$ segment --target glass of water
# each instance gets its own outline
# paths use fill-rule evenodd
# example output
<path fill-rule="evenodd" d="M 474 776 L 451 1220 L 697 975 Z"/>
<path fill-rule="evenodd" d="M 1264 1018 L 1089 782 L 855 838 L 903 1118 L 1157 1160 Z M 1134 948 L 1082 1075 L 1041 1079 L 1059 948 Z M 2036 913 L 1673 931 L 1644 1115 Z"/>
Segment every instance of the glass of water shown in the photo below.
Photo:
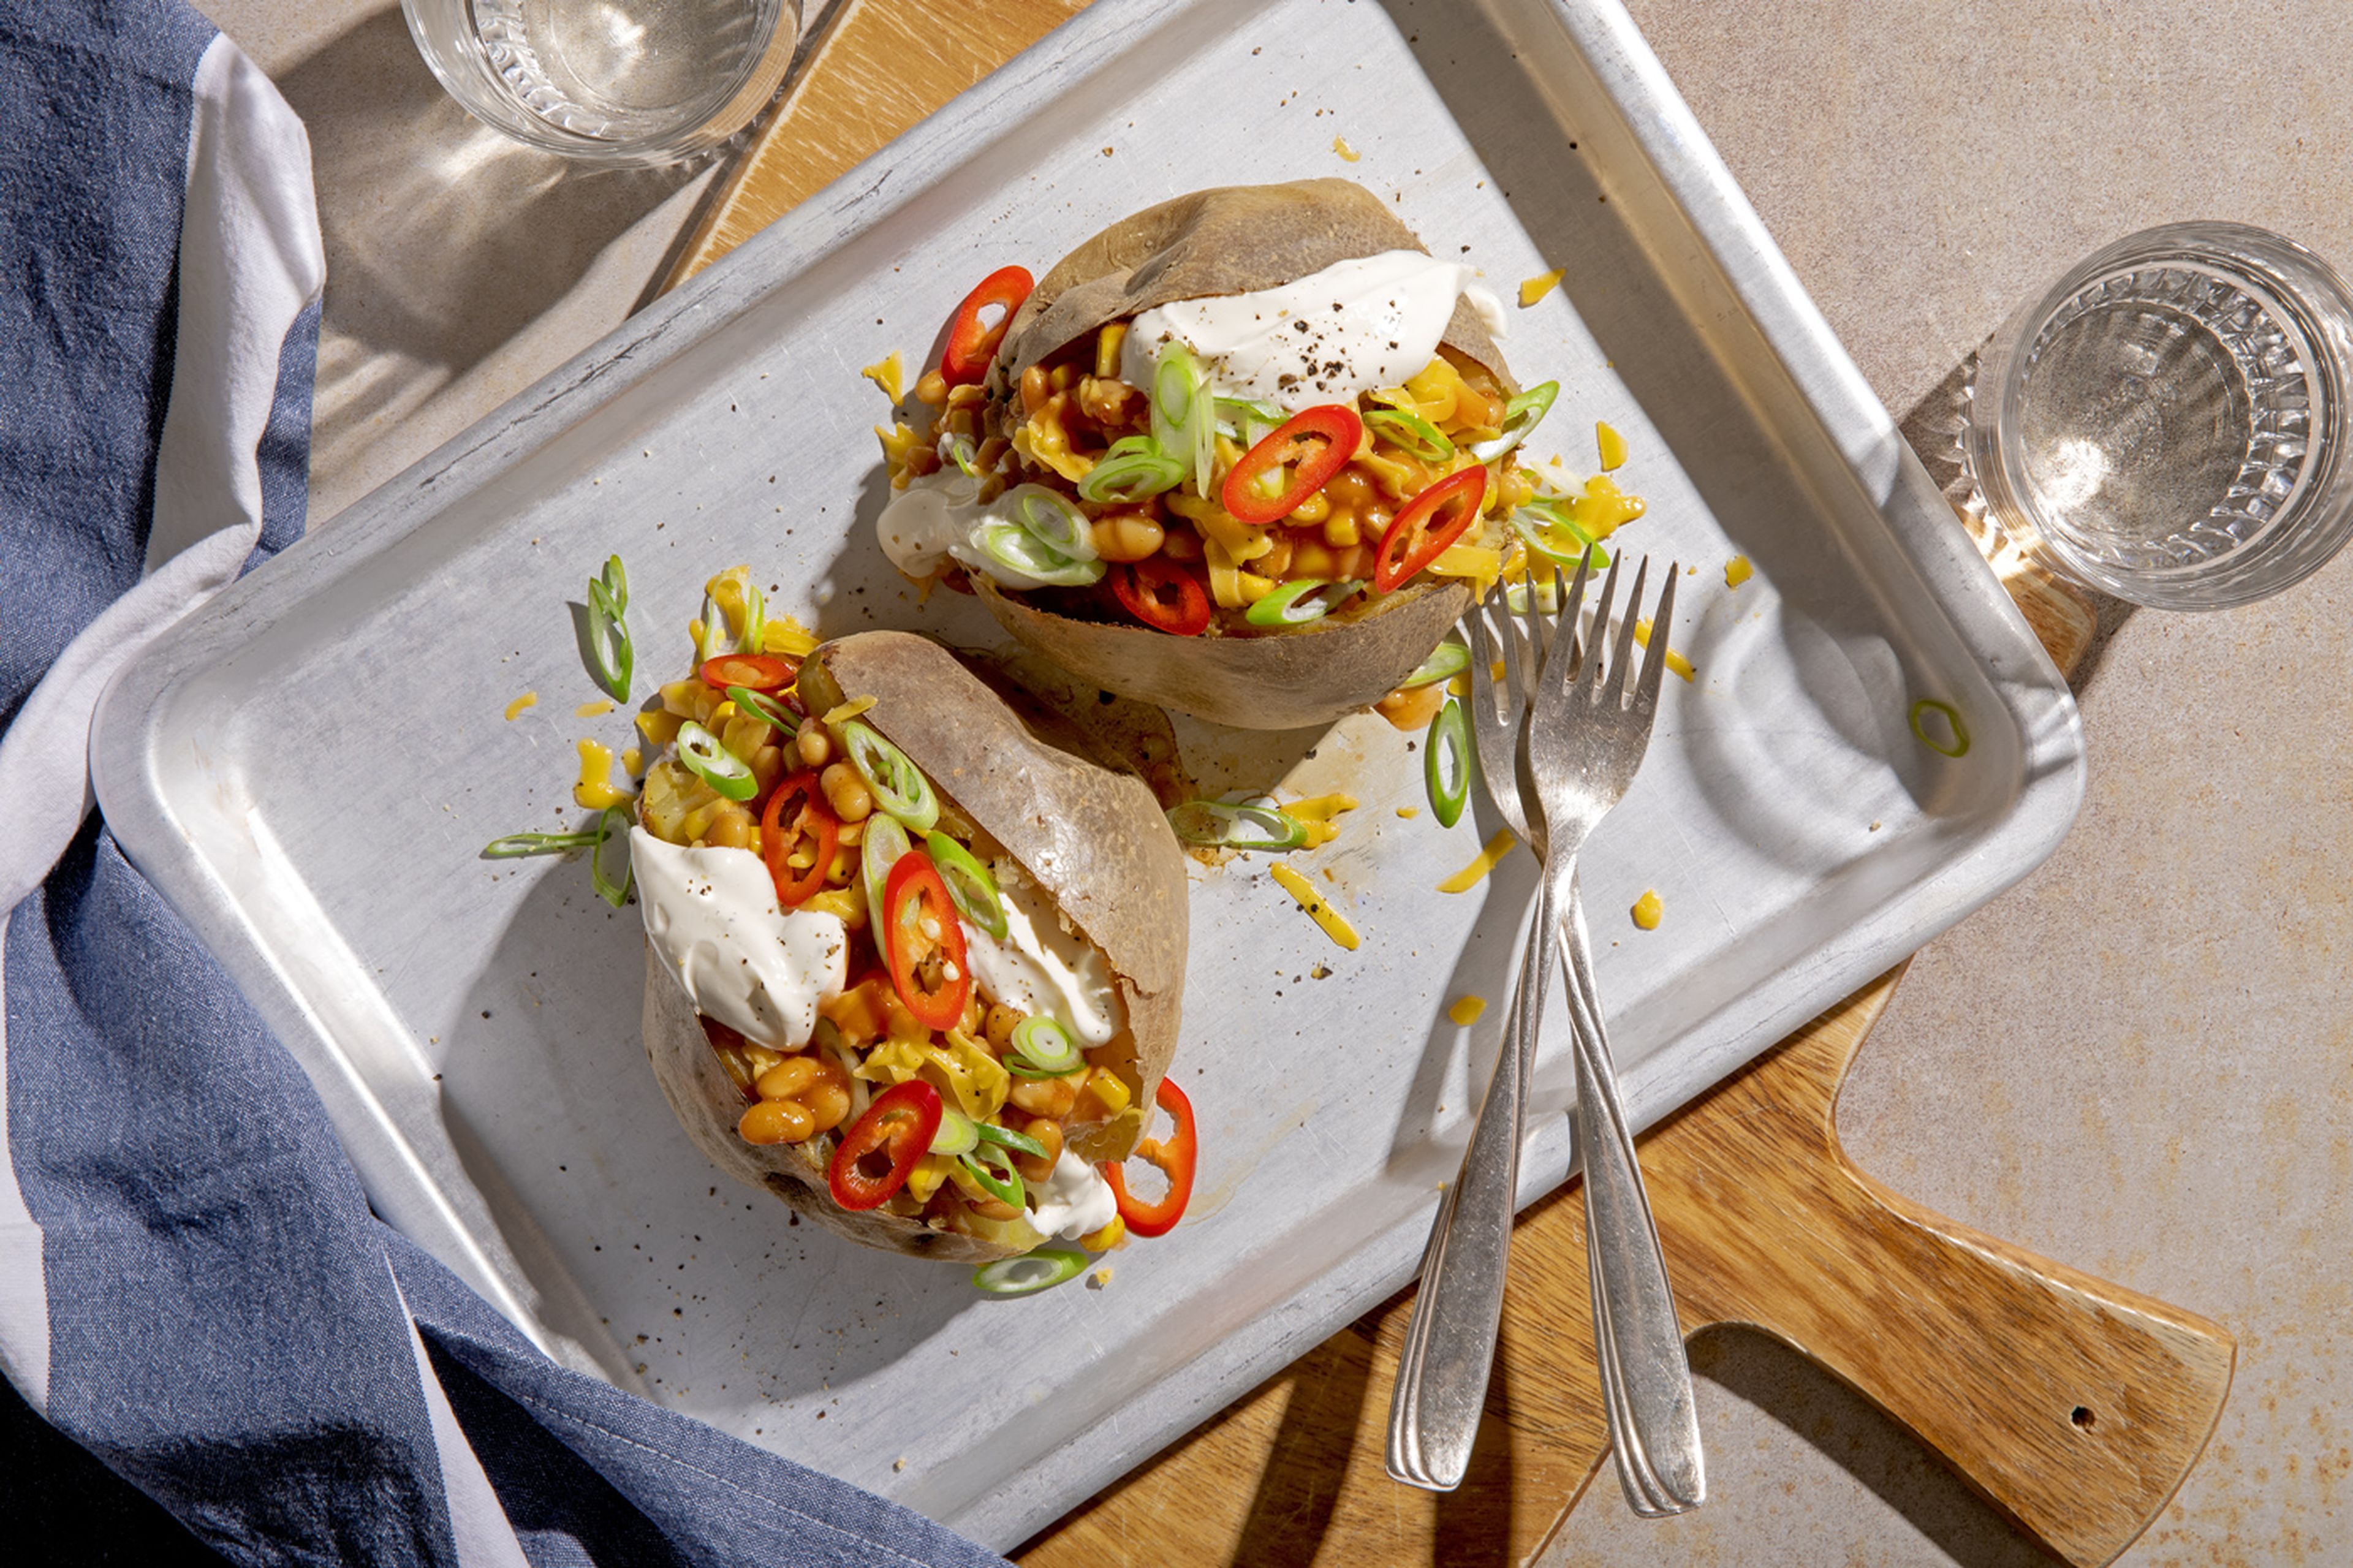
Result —
<path fill-rule="evenodd" d="M 2222 223 L 2179 223 L 2133 235 L 2092 255 L 2013 318 L 1979 355 L 1964 446 L 1972 475 L 1993 519 L 2056 571 L 2090 587 L 2152 608 L 2211 609 L 2242 604 L 2284 588 L 2320 568 L 2353 533 L 2353 438 L 2346 398 L 2353 382 L 2353 297 L 2329 265 L 2298 244 L 2258 228 Z"/>
<path fill-rule="evenodd" d="M 532 146 L 604 164 L 658 164 L 709 150 L 744 128 L 775 97 L 789 68 L 800 26 L 797 0 L 402 0 L 418 51 L 445 89 L 476 118 Z"/>

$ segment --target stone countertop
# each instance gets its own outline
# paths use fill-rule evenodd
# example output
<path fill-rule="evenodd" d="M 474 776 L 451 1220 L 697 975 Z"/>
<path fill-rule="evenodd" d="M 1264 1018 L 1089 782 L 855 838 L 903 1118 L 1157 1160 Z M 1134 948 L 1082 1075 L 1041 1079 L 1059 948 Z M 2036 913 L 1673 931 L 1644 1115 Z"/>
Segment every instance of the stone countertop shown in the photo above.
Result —
<path fill-rule="evenodd" d="M 2240 1338 L 2238 1379 L 2208 1455 L 2126 1564 L 2342 1563 L 2353 1535 L 2353 1380 L 2340 1323 L 2353 1306 L 2353 999 L 2346 989 L 2353 898 L 2353 557 L 2260 605 L 2197 617 L 2110 607 L 2079 686 L 2092 763 L 2083 817 L 2044 868 L 1921 952 L 1849 1083 L 1840 1126 L 1856 1162 L 1912 1198 L 2037 1251 L 2217 1319 Z M 2143 0 L 1755 1 L 1736 18 L 1708 0 L 1630 0 L 1631 11 L 1825 315 L 1898 418 L 1925 403 L 2013 307 L 2088 251 L 2137 228 L 2194 216 L 2268 226 L 2353 267 L 2353 104 L 2340 62 L 2353 58 L 2353 11 L 2308 1 L 2193 8 Z M 478 128 L 444 98 L 414 53 L 397 6 L 371 0 L 208 0 L 206 9 L 279 82 L 311 130 L 330 266 L 316 402 L 314 525 L 607 332 L 651 295 L 712 172 L 583 173 Z M 1980 1567 L 2048 1561 L 1873 1408 L 1791 1353 L 1756 1336 L 1722 1331 L 1694 1343 L 1714 1500 L 1695 1516 L 1641 1522 L 1606 1480 L 1589 1489 L 1545 1565 L 1852 1563 Z"/>

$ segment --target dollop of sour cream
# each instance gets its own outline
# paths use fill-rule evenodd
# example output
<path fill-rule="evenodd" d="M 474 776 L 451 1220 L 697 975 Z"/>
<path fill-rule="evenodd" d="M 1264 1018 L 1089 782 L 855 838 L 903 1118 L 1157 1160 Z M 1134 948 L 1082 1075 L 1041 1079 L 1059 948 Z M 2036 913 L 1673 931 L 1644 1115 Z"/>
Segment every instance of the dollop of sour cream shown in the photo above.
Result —
<path fill-rule="evenodd" d="M 760 857 L 745 848 L 675 847 L 638 826 L 631 830 L 631 856 L 647 934 L 699 1012 L 742 1033 L 748 1040 L 785 1052 L 805 1047 L 814 1032 L 819 1000 L 847 987 L 848 935 L 839 919 L 812 910 L 781 910 L 773 879 Z"/>
<path fill-rule="evenodd" d="M 1117 1213 L 1115 1194 L 1094 1165 L 1065 1147 L 1045 1182 L 1032 1189 L 1037 1205 L 1027 1216 L 1032 1227 L 1049 1238 L 1079 1239 L 1108 1225 Z"/>
<path fill-rule="evenodd" d="M 992 868 L 1008 922 L 1008 937 L 1001 942 L 967 921 L 965 927 L 966 952 L 975 984 L 984 997 L 1029 1014 L 1048 1016 L 1062 1025 L 1083 1047 L 1105 1045 L 1124 1026 L 1124 1009 L 1104 955 L 1084 938 L 1065 928 L 1051 902 L 1012 860 L 999 858 Z"/>
<path fill-rule="evenodd" d="M 1365 392 L 1398 385 L 1422 370 L 1435 355 L 1458 299 L 1467 299 L 1493 336 L 1504 335 L 1504 308 L 1493 293 L 1472 282 L 1475 268 L 1409 249 L 1345 260 L 1290 283 L 1250 293 L 1173 301 L 1139 313 L 1122 342 L 1121 380 L 1150 390 L 1158 353 L 1169 341 L 1180 342 L 1205 361 L 1219 395 L 1272 402 L 1290 413 L 1334 402 L 1353 405 Z"/>

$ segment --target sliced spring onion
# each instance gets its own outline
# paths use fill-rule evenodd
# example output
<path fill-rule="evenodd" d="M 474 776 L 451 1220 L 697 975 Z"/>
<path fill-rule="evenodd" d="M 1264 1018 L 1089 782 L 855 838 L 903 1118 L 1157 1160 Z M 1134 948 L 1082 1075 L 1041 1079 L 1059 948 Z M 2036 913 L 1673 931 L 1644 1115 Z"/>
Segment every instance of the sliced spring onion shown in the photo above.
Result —
<path fill-rule="evenodd" d="M 1434 816 L 1442 826 L 1451 827 L 1461 819 L 1468 799 L 1471 776 L 1471 747 L 1467 721 L 1461 704 L 1450 696 L 1431 722 L 1425 740 L 1426 784 Z"/>
<path fill-rule="evenodd" d="M 1284 424 L 1288 416 L 1279 405 L 1268 401 L 1219 396 L 1215 398 L 1213 405 L 1218 433 L 1234 438 L 1247 449 L 1266 433 Z"/>
<path fill-rule="evenodd" d="M 1559 607 L 1560 590 L 1556 581 L 1548 574 L 1535 584 L 1534 601 L 1538 611 L 1548 615 L 1556 613 Z M 1508 609 L 1514 615 L 1526 615 L 1530 601 L 1530 584 L 1516 583 L 1508 585 L 1504 592 L 1504 601 Z"/>
<path fill-rule="evenodd" d="M 681 724 L 675 740 L 679 760 L 723 798 L 734 801 L 750 800 L 758 791 L 758 783 L 750 767 L 700 722 L 690 720 Z"/>
<path fill-rule="evenodd" d="M 1936 699 L 1921 699 L 1912 705 L 1909 714 L 1910 728 L 1917 738 L 1933 751 L 1950 758 L 1957 758 L 1966 754 L 1972 745 L 1969 733 L 1959 711 L 1950 704 Z M 1923 724 L 1923 714 L 1931 711 L 1942 714 L 1950 729 L 1949 745 L 1931 736 Z"/>
<path fill-rule="evenodd" d="M 997 1297 L 1020 1297 L 1047 1289 L 1074 1279 L 1087 1268 L 1089 1261 L 1084 1254 L 1067 1247 L 1042 1247 L 1024 1255 L 995 1260 L 976 1269 L 972 1283 L 979 1291 Z"/>
<path fill-rule="evenodd" d="M 1039 484 L 1024 484 L 1008 491 L 997 505 L 1010 512 L 1011 519 L 1057 557 L 1075 563 L 1093 562 L 1097 555 L 1088 518 L 1062 494 Z"/>
<path fill-rule="evenodd" d="M 595 834 L 589 865 L 593 887 L 615 909 L 622 908 L 627 901 L 634 876 L 627 857 L 631 820 L 628 807 L 615 805 L 601 814 Z M 620 846 L 618 876 L 607 870 L 607 848 L 617 842 Z"/>
<path fill-rule="evenodd" d="M 1426 463 L 1443 462 L 1455 457 L 1456 444 L 1428 419 L 1407 410 L 1389 408 L 1363 415 L 1364 425 L 1418 459 Z"/>
<path fill-rule="evenodd" d="M 700 618 L 702 629 L 697 639 L 697 666 L 723 654 L 738 650 L 727 634 L 725 616 L 714 597 L 706 592 Z"/>
<path fill-rule="evenodd" d="M 1033 1013 L 1014 1027 L 1011 1047 L 1026 1064 L 1035 1068 L 1038 1076 L 1060 1077 L 1078 1070 L 1085 1062 L 1076 1040 L 1060 1022 L 1046 1015 Z"/>
<path fill-rule="evenodd" d="M 1166 813 L 1172 828 L 1182 841 L 1210 847 L 1274 851 L 1287 850 L 1305 844 L 1306 826 L 1301 819 L 1271 805 L 1198 799 L 1183 803 Z"/>
<path fill-rule="evenodd" d="M 868 817 L 860 843 L 860 879 L 867 901 L 871 930 L 879 933 L 885 930 L 884 913 L 887 879 L 891 869 L 913 849 L 908 831 L 892 816 L 878 813 Z"/>
<path fill-rule="evenodd" d="M 1546 416 L 1558 395 L 1559 385 L 1556 381 L 1538 384 L 1507 401 L 1504 426 L 1497 437 L 1472 445 L 1470 451 L 1482 463 L 1493 462 L 1520 445 Z"/>
<path fill-rule="evenodd" d="M 747 583 L 744 591 L 745 615 L 740 651 L 756 656 L 764 653 L 765 622 L 765 597 L 756 585 Z"/>
<path fill-rule="evenodd" d="M 1048 1151 L 1043 1143 L 1025 1134 L 994 1124 L 981 1123 L 975 1126 L 977 1140 L 1018 1152 L 1042 1158 L 1047 1156 Z"/>
<path fill-rule="evenodd" d="M 1023 1207 L 1027 1185 L 1019 1172 L 1013 1166 L 1011 1155 L 999 1149 L 983 1147 L 959 1156 L 962 1164 L 991 1196 L 1018 1209 Z M 993 1158 L 997 1163 L 993 1170 L 989 1163 Z"/>
<path fill-rule="evenodd" d="M 627 573 L 620 557 L 617 554 L 612 554 L 604 567 L 599 579 L 612 603 L 614 613 L 617 618 L 627 612 L 628 598 Z"/>
<path fill-rule="evenodd" d="M 1198 494 L 1209 498 L 1215 451 L 1216 409 L 1208 382 L 1193 354 L 1182 343 L 1172 341 L 1161 346 L 1155 363 L 1151 412 L 1151 435 L 1162 448 L 1184 463 L 1189 457 Z"/>
<path fill-rule="evenodd" d="M 976 452 L 973 443 L 965 437 L 953 437 L 947 439 L 945 455 L 965 477 L 977 479 L 982 477 L 976 462 Z"/>
<path fill-rule="evenodd" d="M 1185 465 L 1167 454 L 1150 436 L 1136 435 L 1120 438 L 1078 483 L 1078 492 L 1083 500 L 1098 504 L 1136 502 L 1176 486 L 1184 476 Z"/>
<path fill-rule="evenodd" d="M 929 1147 L 929 1153 L 948 1156 L 961 1156 L 977 1149 L 980 1141 L 979 1131 L 974 1121 L 955 1107 L 943 1106 L 940 1123 Z"/>
<path fill-rule="evenodd" d="M 982 552 L 1023 581 L 1009 583 L 1008 586 L 1082 586 L 1100 581 L 1106 569 L 1101 559 L 1075 561 L 1053 551 L 1018 523 L 997 518 L 983 524 L 975 542 Z"/>
<path fill-rule="evenodd" d="M 1510 523 L 1530 552 L 1573 573 L 1581 561 L 1588 563 L 1594 571 L 1607 568 L 1609 553 L 1556 502 L 1540 499 L 1524 502 L 1510 513 Z"/>
<path fill-rule="evenodd" d="M 925 848 L 959 912 L 997 942 L 1006 940 L 1009 930 L 1003 902 L 990 872 L 965 846 L 944 833 L 934 829 L 926 836 Z"/>
<path fill-rule="evenodd" d="M 1450 678 L 1468 668 L 1469 650 L 1461 643 L 1449 639 L 1440 642 L 1431 652 L 1400 684 L 1400 689 L 1412 689 Z"/>
<path fill-rule="evenodd" d="M 1251 625 L 1268 628 L 1296 626 L 1311 623 L 1331 613 L 1365 586 L 1363 580 L 1348 580 L 1336 583 L 1309 578 L 1287 581 L 1252 604 L 1245 613 L 1245 620 Z"/>
<path fill-rule="evenodd" d="M 926 833 L 935 826 L 939 814 L 939 803 L 931 784 L 919 769 L 901 750 L 860 721 L 849 720 L 839 726 L 838 734 L 848 760 L 872 794 L 877 805 L 913 833 Z"/>
<path fill-rule="evenodd" d="M 725 689 L 725 695 L 740 710 L 763 721 L 780 731 L 786 739 L 797 734 L 799 720 L 773 697 L 739 686 L 730 686 Z"/>
<path fill-rule="evenodd" d="M 589 830 L 565 833 L 522 832 L 505 836 L 488 844 L 480 853 L 481 858 L 499 859 L 559 853 L 592 847 L 597 842 L 598 833 Z"/>
<path fill-rule="evenodd" d="M 591 672 L 600 687 L 617 702 L 628 701 L 633 668 L 633 650 L 620 604 L 602 579 L 590 579 L 587 642 Z"/>

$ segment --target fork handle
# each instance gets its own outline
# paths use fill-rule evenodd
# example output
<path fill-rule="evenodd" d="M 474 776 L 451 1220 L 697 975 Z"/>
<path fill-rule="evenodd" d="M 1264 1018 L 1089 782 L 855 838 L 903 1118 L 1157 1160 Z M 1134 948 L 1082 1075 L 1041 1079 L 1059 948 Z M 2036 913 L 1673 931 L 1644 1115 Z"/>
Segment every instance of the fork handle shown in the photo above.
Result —
<path fill-rule="evenodd" d="M 1392 1478 L 1434 1490 L 1453 1490 L 1464 1478 L 1479 1426 L 1498 1339 L 1517 1184 L 1528 1060 L 1552 971 L 1554 908 L 1548 891 L 1540 894 L 1501 1048 L 1459 1173 L 1433 1224 L 1392 1395 L 1387 1467 Z"/>
<path fill-rule="evenodd" d="M 1572 862 L 1563 869 L 1567 891 L 1557 933 L 1564 952 L 1577 1070 L 1577 1136 L 1584 1163 L 1590 1275 L 1604 1382 L 1616 1373 L 1610 1402 L 1628 1429 L 1613 1447 L 1620 1479 L 1634 1510 L 1646 1516 L 1684 1511 L 1704 1501 L 1705 1479 L 1694 1393 L 1659 1239 L 1611 1058 L 1591 964 L 1590 943 Z"/>

